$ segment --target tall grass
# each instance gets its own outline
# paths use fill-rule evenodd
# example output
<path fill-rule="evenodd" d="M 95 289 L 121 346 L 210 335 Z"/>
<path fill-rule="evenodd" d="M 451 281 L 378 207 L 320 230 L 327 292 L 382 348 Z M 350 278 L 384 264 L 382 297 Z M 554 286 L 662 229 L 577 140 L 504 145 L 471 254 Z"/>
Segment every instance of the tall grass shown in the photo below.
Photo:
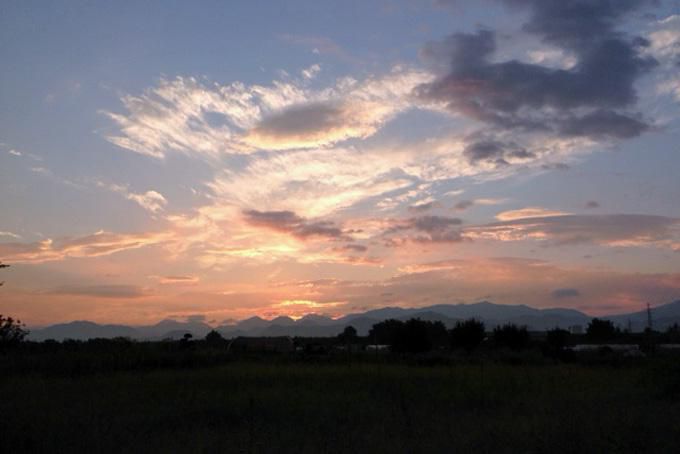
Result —
<path fill-rule="evenodd" d="M 88 374 L 75 376 L 11 375 L 0 379 L 0 443 L 11 452 L 440 452 L 680 452 L 680 394 L 673 392 L 674 380 L 668 378 L 669 368 L 634 365 L 622 367 L 595 367 L 571 364 L 513 366 L 494 363 L 465 364 L 424 367 L 385 363 L 314 364 L 292 363 L 271 364 L 236 361 L 223 366 L 201 369 L 172 369 Z"/>

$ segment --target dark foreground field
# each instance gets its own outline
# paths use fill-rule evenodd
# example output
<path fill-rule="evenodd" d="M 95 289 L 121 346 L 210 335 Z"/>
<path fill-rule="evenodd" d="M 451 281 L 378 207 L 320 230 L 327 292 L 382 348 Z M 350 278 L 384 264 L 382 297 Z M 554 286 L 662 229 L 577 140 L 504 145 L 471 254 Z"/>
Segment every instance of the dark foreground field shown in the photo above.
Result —
<path fill-rule="evenodd" d="M 223 366 L 194 369 L 174 369 L 87 374 L 79 376 L 11 375 L 0 379 L 0 449 L 6 452 L 475 452 L 680 452 L 680 382 L 674 361 L 643 360 L 635 364 L 608 366 L 565 364 L 539 365 L 468 364 L 425 366 L 382 363 L 309 364 L 302 362 L 274 364 L 235 361 Z"/>

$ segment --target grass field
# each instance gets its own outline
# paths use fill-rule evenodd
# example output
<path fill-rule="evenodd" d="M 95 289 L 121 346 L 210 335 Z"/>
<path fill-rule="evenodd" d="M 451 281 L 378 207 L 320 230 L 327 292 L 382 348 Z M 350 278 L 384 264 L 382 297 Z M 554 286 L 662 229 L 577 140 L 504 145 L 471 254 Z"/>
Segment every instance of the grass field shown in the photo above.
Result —
<path fill-rule="evenodd" d="M 568 364 L 514 366 L 492 363 L 426 366 L 381 363 L 311 364 L 300 362 L 269 364 L 263 361 L 234 363 L 208 368 L 117 372 L 76 376 L 10 375 L 0 379 L 0 450 L 7 452 L 449 452 L 680 452 L 680 368 L 646 361 L 617 367 Z"/>

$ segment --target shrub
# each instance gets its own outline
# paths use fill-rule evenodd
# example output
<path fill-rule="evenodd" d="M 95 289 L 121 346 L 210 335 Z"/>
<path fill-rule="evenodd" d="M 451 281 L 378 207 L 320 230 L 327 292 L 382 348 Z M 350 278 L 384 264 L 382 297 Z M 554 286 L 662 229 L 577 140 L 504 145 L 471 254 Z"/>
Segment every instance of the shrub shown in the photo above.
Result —
<path fill-rule="evenodd" d="M 458 323 L 450 330 L 449 335 L 450 341 L 452 348 L 462 348 L 469 352 L 470 352 L 477 348 L 483 341 L 485 337 L 485 327 L 484 323 L 475 319 L 469 319 Z"/>

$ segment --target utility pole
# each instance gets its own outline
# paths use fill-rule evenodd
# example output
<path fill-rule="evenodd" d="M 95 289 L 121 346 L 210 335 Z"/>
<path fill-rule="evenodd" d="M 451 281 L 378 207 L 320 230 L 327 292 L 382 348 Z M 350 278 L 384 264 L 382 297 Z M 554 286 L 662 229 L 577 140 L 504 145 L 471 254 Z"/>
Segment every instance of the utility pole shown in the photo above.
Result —
<path fill-rule="evenodd" d="M 653 326 L 652 321 L 652 316 L 651 307 L 649 303 L 647 303 L 647 328 L 651 334 Z"/>

